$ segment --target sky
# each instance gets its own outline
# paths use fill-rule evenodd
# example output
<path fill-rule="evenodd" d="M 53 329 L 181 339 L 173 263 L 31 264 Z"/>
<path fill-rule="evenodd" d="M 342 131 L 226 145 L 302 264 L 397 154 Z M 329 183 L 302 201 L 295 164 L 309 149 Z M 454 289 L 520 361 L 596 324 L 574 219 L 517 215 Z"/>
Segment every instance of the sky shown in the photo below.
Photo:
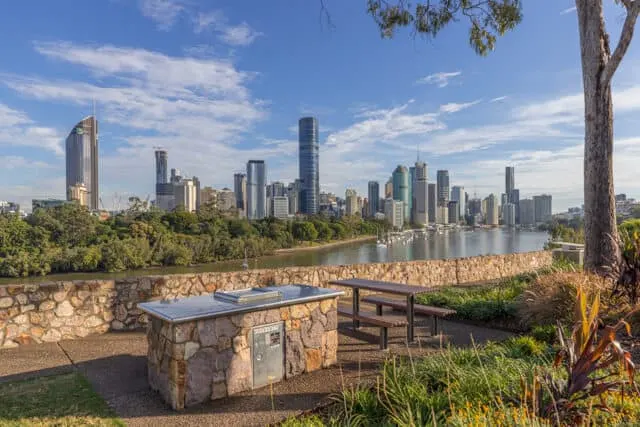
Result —
<path fill-rule="evenodd" d="M 234 173 L 245 171 L 248 159 L 265 159 L 269 181 L 291 182 L 298 176 L 297 121 L 301 116 L 317 116 L 320 126 L 320 189 L 344 196 L 345 188 L 353 188 L 366 197 L 367 181 L 378 180 L 382 186 L 398 164 L 412 165 L 418 156 L 429 165 L 429 179 L 434 181 L 437 169 L 449 169 L 451 185 L 463 185 L 470 197 L 505 192 L 504 166 L 514 165 L 516 185 L 523 199 L 539 193 L 552 193 L 554 213 L 583 203 L 583 103 L 577 19 L 571 0 L 524 0 L 522 24 L 498 40 L 495 51 L 484 57 L 477 56 L 468 44 L 468 26 L 462 21 L 445 29 L 434 39 L 415 37 L 408 31 L 400 31 L 393 40 L 382 39 L 362 0 L 324 0 L 325 12 L 319 0 L 292 1 L 276 0 L 104 0 L 92 2 L 23 0 L 0 4 L 0 149 L 0 199 L 18 202 L 28 212 L 32 198 L 65 198 L 64 140 L 76 123 L 96 110 L 99 122 L 100 194 L 104 208 L 124 208 L 129 195 L 154 198 L 154 147 L 162 147 L 169 152 L 169 167 L 181 169 L 183 176 L 198 176 L 203 186 L 232 187 Z M 614 79 L 615 141 L 614 170 L 616 192 L 640 198 L 640 125 L 640 42 L 635 39 Z M 611 0 L 605 0 L 607 25 L 613 43 L 617 42 L 625 11 Z"/>

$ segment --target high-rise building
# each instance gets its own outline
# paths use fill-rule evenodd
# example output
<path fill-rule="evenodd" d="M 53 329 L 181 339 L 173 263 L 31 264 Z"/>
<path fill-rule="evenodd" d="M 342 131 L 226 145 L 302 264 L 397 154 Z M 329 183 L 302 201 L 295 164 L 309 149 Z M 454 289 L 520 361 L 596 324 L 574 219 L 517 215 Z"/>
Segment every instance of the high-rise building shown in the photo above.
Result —
<path fill-rule="evenodd" d="M 515 186 L 514 167 L 507 166 L 505 169 L 505 193 L 507 196 L 507 201 L 505 202 L 511 202 L 511 194 Z"/>
<path fill-rule="evenodd" d="M 504 205 L 502 209 L 503 213 L 503 219 L 504 225 L 512 227 L 516 225 L 516 204 L 509 202 Z"/>
<path fill-rule="evenodd" d="M 173 183 L 169 182 L 168 175 L 168 153 L 164 150 L 156 150 L 155 153 L 156 175 L 156 186 L 155 190 L 156 196 L 156 206 L 160 209 L 167 211 L 172 210 L 175 204 L 174 201 L 174 188 Z"/>
<path fill-rule="evenodd" d="M 316 118 L 312 117 L 304 117 L 299 120 L 299 178 L 301 182 L 300 202 L 301 212 L 308 215 L 313 215 L 318 213 L 319 207 L 319 195 L 320 191 L 319 180 L 319 141 L 318 122 Z"/>
<path fill-rule="evenodd" d="M 241 173 L 235 173 L 234 176 L 234 191 L 236 203 L 236 208 L 238 209 L 238 213 L 240 217 L 246 217 L 246 198 L 247 194 L 246 183 L 246 175 Z"/>
<path fill-rule="evenodd" d="M 404 224 L 404 203 L 398 200 L 394 200 L 390 198 L 385 199 L 384 208 L 385 217 L 387 221 L 393 228 L 398 229 L 402 229 Z"/>
<path fill-rule="evenodd" d="M 428 210 L 428 219 L 429 223 L 435 223 L 436 221 L 437 194 L 437 188 L 435 183 L 428 183 L 428 200 L 427 204 Z"/>
<path fill-rule="evenodd" d="M 551 221 L 552 217 L 552 195 L 542 194 L 544 195 L 533 196 L 534 207 L 535 213 L 535 223 L 545 223 Z"/>
<path fill-rule="evenodd" d="M 346 203 L 345 208 L 345 215 L 355 215 L 358 211 L 357 194 L 356 190 L 352 189 L 347 189 L 345 192 L 345 199 Z"/>
<path fill-rule="evenodd" d="M 451 224 L 456 224 L 460 221 L 459 210 L 458 201 L 456 201 L 452 200 L 448 202 L 448 223 Z"/>
<path fill-rule="evenodd" d="M 513 189 L 510 194 L 509 201 L 515 205 L 515 224 L 520 224 L 520 220 L 519 205 L 520 198 L 519 189 Z"/>
<path fill-rule="evenodd" d="M 300 180 L 296 179 L 294 182 L 290 183 L 287 187 L 286 194 L 288 198 L 289 204 L 289 213 L 292 215 L 297 215 L 300 211 L 300 197 L 299 199 L 300 191 Z"/>
<path fill-rule="evenodd" d="M 75 201 L 82 206 L 88 206 L 89 201 L 88 198 L 88 191 L 86 187 L 82 184 L 78 184 L 68 188 L 67 193 L 67 201 Z"/>
<path fill-rule="evenodd" d="M 196 207 L 197 200 L 199 199 L 199 192 L 193 179 L 183 179 L 174 185 L 175 207 L 177 210 L 180 206 L 187 212 L 195 212 L 197 208 Z"/>
<path fill-rule="evenodd" d="M 499 225 L 499 210 L 498 199 L 493 193 L 483 200 L 486 204 L 486 217 L 485 221 L 487 225 L 495 226 Z"/>
<path fill-rule="evenodd" d="M 450 199 L 449 174 L 448 170 L 437 170 L 437 185 L 438 205 L 444 206 L 446 207 Z"/>
<path fill-rule="evenodd" d="M 376 213 L 380 210 L 379 207 L 379 201 L 380 197 L 379 190 L 379 183 L 376 181 L 368 181 L 368 217 L 374 217 Z"/>
<path fill-rule="evenodd" d="M 287 196 L 273 196 L 271 199 L 271 208 L 272 216 L 279 219 L 287 219 L 289 215 L 289 201 Z"/>
<path fill-rule="evenodd" d="M 408 180 L 409 186 L 408 191 L 409 195 L 408 202 L 408 206 L 410 217 L 410 222 L 413 223 L 415 222 L 415 214 L 416 216 L 415 207 L 415 199 L 414 190 L 416 178 L 416 166 L 410 166 L 409 169 L 409 182 Z"/>
<path fill-rule="evenodd" d="M 156 175 L 156 184 L 161 184 L 168 183 L 168 155 L 167 151 L 163 150 L 156 150 L 155 153 Z"/>
<path fill-rule="evenodd" d="M 266 216 L 266 166 L 264 160 L 250 160 L 247 164 L 247 182 L 246 186 L 247 190 L 247 218 L 251 220 L 261 219 Z"/>
<path fill-rule="evenodd" d="M 465 192 L 463 186 L 453 186 L 451 192 L 451 200 L 457 202 L 456 208 L 458 209 L 458 218 L 463 218 L 466 214 L 466 209 Z"/>
<path fill-rule="evenodd" d="M 519 210 L 520 224 L 525 225 L 535 225 L 536 221 L 535 220 L 535 207 L 533 199 L 521 199 L 519 205 Z"/>
<path fill-rule="evenodd" d="M 424 225 L 428 224 L 429 220 L 429 207 L 428 180 L 427 182 L 428 174 L 427 164 L 423 162 L 416 162 L 414 169 L 414 184 L 413 189 L 414 209 L 414 215 L 413 222 L 417 224 Z"/>
<path fill-rule="evenodd" d="M 195 210 L 199 212 L 201 205 L 201 187 L 200 182 L 198 177 L 194 176 L 192 178 L 193 184 L 195 188 L 196 194 Z"/>
<path fill-rule="evenodd" d="M 409 222 L 410 218 L 409 203 L 409 176 L 407 168 L 399 164 L 393 173 L 393 199 L 396 200 L 402 201 L 403 205 L 404 219 L 405 222 Z"/>
<path fill-rule="evenodd" d="M 385 199 L 389 198 L 393 198 L 393 180 L 391 177 L 385 184 L 385 193 L 384 197 Z"/>
<path fill-rule="evenodd" d="M 469 211 L 469 215 L 474 216 L 483 214 L 482 204 L 482 200 L 475 198 L 469 200 L 469 205 L 468 209 Z"/>
<path fill-rule="evenodd" d="M 436 223 L 439 224 L 444 224 L 444 225 L 448 224 L 449 220 L 448 205 L 440 206 L 440 205 L 436 207 Z"/>
<path fill-rule="evenodd" d="M 88 209 L 95 210 L 99 209 L 99 190 L 98 179 L 99 175 L 98 148 L 98 124 L 95 116 L 89 116 L 76 124 L 66 139 L 66 192 L 68 193 L 70 187 L 82 185 L 87 189 Z"/>
<path fill-rule="evenodd" d="M 224 188 L 217 191 L 216 199 L 217 209 L 223 212 L 230 212 L 236 210 L 236 201 L 235 192 L 228 188 Z"/>

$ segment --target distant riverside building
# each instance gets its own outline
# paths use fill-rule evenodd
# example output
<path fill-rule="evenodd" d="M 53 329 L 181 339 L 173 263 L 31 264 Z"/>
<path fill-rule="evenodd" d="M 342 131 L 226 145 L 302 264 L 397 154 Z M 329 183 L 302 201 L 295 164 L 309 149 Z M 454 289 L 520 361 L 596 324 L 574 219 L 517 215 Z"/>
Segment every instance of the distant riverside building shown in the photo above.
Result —
<path fill-rule="evenodd" d="M 7 201 L 2 201 L 4 200 L 0 201 L 0 213 L 4 214 L 8 214 L 21 213 L 20 209 L 20 205 L 18 203 Z"/>
<path fill-rule="evenodd" d="M 74 203 L 66 200 L 54 199 L 32 199 L 32 212 L 38 209 L 47 209 L 56 207 L 61 206 L 65 204 Z"/>
<path fill-rule="evenodd" d="M 466 214 L 466 204 L 464 186 L 453 186 L 451 192 L 451 200 L 457 202 L 458 217 L 463 219 Z"/>
<path fill-rule="evenodd" d="M 499 225 L 499 210 L 498 199 L 494 194 L 490 194 L 490 195 L 482 201 L 486 204 L 485 222 L 487 225 L 491 225 L 495 226 Z"/>
<path fill-rule="evenodd" d="M 300 180 L 296 179 L 293 183 L 290 183 L 287 187 L 286 194 L 288 198 L 289 206 L 289 213 L 292 215 L 297 215 L 300 211 L 300 204 L 299 200 L 300 192 Z"/>
<path fill-rule="evenodd" d="M 404 219 L 406 223 L 410 220 L 409 201 L 409 175 L 406 167 L 399 164 L 393 173 L 393 199 L 403 202 Z"/>
<path fill-rule="evenodd" d="M 534 207 L 535 211 L 535 223 L 545 223 L 551 221 L 552 217 L 552 196 L 544 194 L 543 195 L 533 196 Z"/>
<path fill-rule="evenodd" d="M 279 219 L 287 219 L 289 216 L 289 201 L 287 196 L 273 196 L 271 199 L 271 208 L 272 216 Z"/>
<path fill-rule="evenodd" d="M 519 204 L 520 200 L 520 196 L 519 189 L 512 189 L 510 194 L 509 201 L 511 203 L 515 205 L 515 224 L 520 224 Z"/>
<path fill-rule="evenodd" d="M 206 186 L 200 190 L 200 197 L 202 205 L 206 205 L 210 204 L 217 205 L 217 190 L 211 187 L 207 186 Z"/>
<path fill-rule="evenodd" d="M 448 170 L 437 170 L 437 187 L 438 205 L 446 206 L 450 198 L 449 178 L 449 174 Z"/>
<path fill-rule="evenodd" d="M 511 197 L 512 191 L 514 190 L 515 186 L 514 167 L 507 166 L 505 169 L 505 193 L 508 199 L 503 204 L 507 202 L 512 202 Z"/>
<path fill-rule="evenodd" d="M 264 160 L 250 160 L 247 164 L 247 218 L 251 220 L 263 219 L 266 215 L 266 168 Z"/>
<path fill-rule="evenodd" d="M 376 213 L 380 211 L 379 202 L 380 197 L 379 188 L 379 183 L 376 181 L 368 181 L 368 217 L 374 217 Z"/>
<path fill-rule="evenodd" d="M 453 200 L 448 202 L 448 223 L 451 224 L 456 224 L 460 221 L 458 202 Z"/>
<path fill-rule="evenodd" d="M 216 205 L 217 209 L 223 212 L 231 212 L 236 210 L 236 197 L 235 192 L 228 188 L 224 188 L 217 191 L 216 200 Z"/>
<path fill-rule="evenodd" d="M 67 201 L 74 201 L 78 203 L 82 206 L 88 206 L 89 202 L 88 194 L 89 195 L 87 188 L 82 184 L 78 184 L 68 188 L 67 193 Z"/>
<path fill-rule="evenodd" d="M 402 229 L 404 224 L 404 203 L 398 200 L 394 200 L 390 198 L 386 198 L 384 208 L 385 217 L 387 221 L 393 228 L 398 229 Z"/>
<path fill-rule="evenodd" d="M 474 216 L 483 214 L 482 205 L 482 200 L 475 198 L 469 200 L 469 208 L 468 206 L 469 215 Z"/>
<path fill-rule="evenodd" d="M 522 199 L 519 204 L 519 208 L 520 224 L 525 225 L 535 225 L 536 222 L 535 217 L 535 210 L 534 203 L 533 199 Z"/>
<path fill-rule="evenodd" d="M 416 216 L 415 207 L 415 198 L 414 191 L 416 176 L 416 166 L 412 166 L 407 170 L 409 170 L 408 189 L 408 202 L 409 218 L 411 223 L 415 222 L 415 214 Z"/>
<path fill-rule="evenodd" d="M 504 225 L 511 226 L 515 226 L 516 224 L 516 205 L 513 203 L 509 203 L 504 204 L 503 211 L 503 217 Z"/>
<path fill-rule="evenodd" d="M 199 191 L 193 179 L 183 179 L 174 185 L 175 208 L 177 209 L 181 207 L 188 212 L 195 212 L 197 209 L 197 202 L 199 199 Z"/>
<path fill-rule="evenodd" d="M 437 188 L 435 183 L 428 183 L 428 200 L 427 204 L 428 210 L 428 223 L 435 223 L 436 221 L 437 194 Z"/>
<path fill-rule="evenodd" d="M 391 177 L 385 184 L 385 193 L 384 197 L 385 199 L 389 198 L 393 198 L 393 181 Z"/>
<path fill-rule="evenodd" d="M 196 211 L 199 211 L 201 206 L 201 197 L 200 199 L 201 193 L 201 185 L 198 177 L 194 176 L 192 178 L 193 184 L 195 188 L 196 199 L 195 206 Z"/>
<path fill-rule="evenodd" d="M 238 213 L 240 217 L 246 217 L 246 199 L 247 201 L 246 175 L 241 173 L 235 173 L 234 176 L 234 191 L 236 203 L 236 208 L 238 209 Z"/>
<path fill-rule="evenodd" d="M 301 212 L 308 215 L 313 215 L 318 213 L 319 207 L 319 195 L 320 191 L 319 180 L 319 139 L 318 122 L 316 118 L 312 117 L 304 117 L 299 120 L 299 177 L 301 184 L 300 200 Z"/>
<path fill-rule="evenodd" d="M 439 224 L 445 224 L 445 225 L 449 223 L 449 217 L 448 206 L 440 206 L 440 205 L 436 207 L 436 223 Z"/>
<path fill-rule="evenodd" d="M 90 210 L 95 210 L 99 209 L 99 189 L 98 180 L 99 176 L 98 145 L 98 124 L 95 116 L 90 116 L 77 123 L 67 137 L 65 145 L 66 150 L 66 192 L 68 193 L 70 187 L 82 185 L 87 189 L 88 206 Z"/>
<path fill-rule="evenodd" d="M 428 171 L 426 163 L 422 162 L 416 162 L 414 169 L 414 185 L 413 189 L 414 207 L 414 217 L 413 219 L 416 224 L 425 225 L 429 223 L 429 206 L 428 175 Z"/>
<path fill-rule="evenodd" d="M 156 206 L 160 209 L 167 211 L 172 210 L 175 204 L 174 201 L 174 191 L 173 184 L 169 182 L 168 173 L 168 153 L 164 150 L 156 150 L 155 153 L 156 175 L 155 194 L 156 192 Z"/>
<path fill-rule="evenodd" d="M 356 190 L 352 189 L 347 189 L 345 193 L 345 215 L 355 215 L 358 211 L 357 194 Z"/>

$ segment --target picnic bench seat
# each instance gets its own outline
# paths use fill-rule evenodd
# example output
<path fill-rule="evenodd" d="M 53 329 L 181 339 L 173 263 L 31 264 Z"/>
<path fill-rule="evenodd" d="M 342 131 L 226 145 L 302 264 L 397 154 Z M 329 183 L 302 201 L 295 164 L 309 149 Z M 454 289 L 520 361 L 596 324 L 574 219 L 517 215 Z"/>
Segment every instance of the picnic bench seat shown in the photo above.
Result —
<path fill-rule="evenodd" d="M 456 314 L 455 310 L 446 308 L 430 306 L 419 304 L 414 304 L 414 313 L 417 313 L 432 316 L 433 320 L 433 327 L 432 335 L 438 335 L 438 318 L 444 318 Z M 387 306 L 399 310 L 406 311 L 407 305 L 406 301 L 384 297 L 376 295 L 372 295 L 362 298 L 362 302 L 376 305 L 376 312 L 378 315 L 382 315 L 382 307 Z"/>
<path fill-rule="evenodd" d="M 364 322 L 365 323 L 380 327 L 380 349 L 385 350 L 388 348 L 388 328 L 391 327 L 404 326 L 408 324 L 407 319 L 402 316 L 388 315 L 384 315 L 368 312 L 359 311 L 355 315 L 351 307 L 339 306 L 338 307 L 337 311 L 339 315 Z"/>

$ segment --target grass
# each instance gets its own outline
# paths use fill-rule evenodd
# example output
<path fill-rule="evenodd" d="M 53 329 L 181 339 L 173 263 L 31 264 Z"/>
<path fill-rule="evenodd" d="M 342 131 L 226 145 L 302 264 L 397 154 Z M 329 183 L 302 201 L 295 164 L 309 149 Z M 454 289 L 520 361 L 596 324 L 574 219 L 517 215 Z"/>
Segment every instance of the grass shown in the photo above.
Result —
<path fill-rule="evenodd" d="M 100 396 L 94 392 L 88 381 L 81 375 L 77 373 L 66 374 L 39 378 L 23 381 L 0 384 L 0 426 L 125 426 L 123 422 L 116 417 L 114 413 Z"/>

